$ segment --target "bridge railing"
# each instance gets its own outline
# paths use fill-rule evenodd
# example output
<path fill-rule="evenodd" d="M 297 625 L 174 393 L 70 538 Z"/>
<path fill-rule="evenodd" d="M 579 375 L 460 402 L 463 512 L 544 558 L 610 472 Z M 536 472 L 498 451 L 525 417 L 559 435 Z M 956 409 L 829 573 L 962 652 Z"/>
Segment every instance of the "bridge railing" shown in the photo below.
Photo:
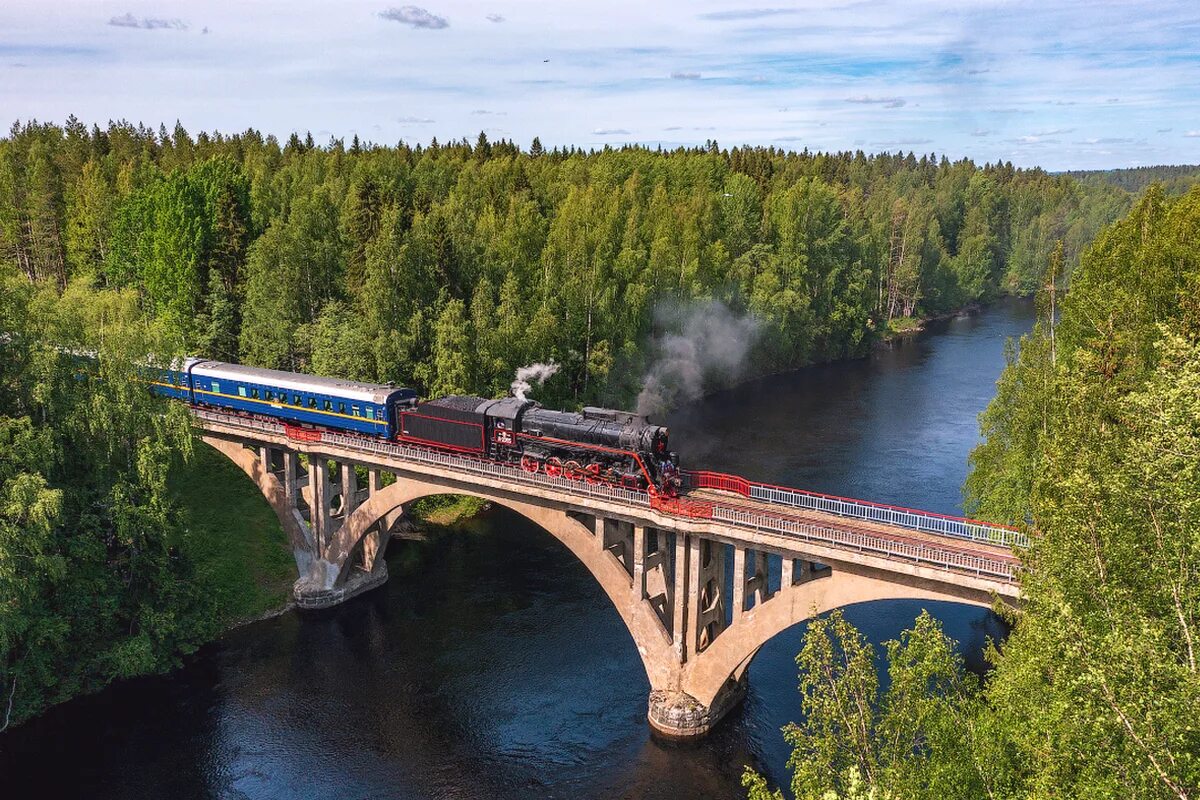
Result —
<path fill-rule="evenodd" d="M 811 523 L 796 519 L 786 519 L 745 508 L 728 507 L 717 504 L 713 509 L 713 519 L 744 527 L 789 533 L 799 539 L 826 544 L 833 543 L 840 547 L 937 565 L 946 568 L 1010 580 L 1014 578 L 1016 566 L 1013 562 L 969 553 L 946 550 L 914 541 L 902 541 L 859 531 L 845 530 Z"/>
<path fill-rule="evenodd" d="M 939 548 L 934 545 L 899 540 L 867 531 L 845 530 L 746 508 L 684 498 L 661 498 L 614 486 L 526 472 L 515 466 L 371 438 L 321 431 L 320 442 L 357 452 L 435 466 L 530 486 L 552 487 L 574 495 L 586 495 L 642 508 L 652 507 L 660 511 L 690 518 L 720 521 L 737 528 L 782 533 L 807 541 L 918 562 L 941 568 L 1013 580 L 1016 567 L 1014 562 Z M 195 417 L 215 423 L 275 435 L 287 435 L 283 424 L 194 408 Z M 757 484 L 748 484 L 748 492 L 752 492 Z"/>
<path fill-rule="evenodd" d="M 687 488 L 708 488 L 732 492 L 751 499 L 902 527 L 914 530 L 1013 547 L 1028 547 L 1028 537 L 1015 528 L 986 523 L 974 520 L 895 506 L 748 481 L 738 476 L 705 471 L 686 471 L 681 472 Z"/>

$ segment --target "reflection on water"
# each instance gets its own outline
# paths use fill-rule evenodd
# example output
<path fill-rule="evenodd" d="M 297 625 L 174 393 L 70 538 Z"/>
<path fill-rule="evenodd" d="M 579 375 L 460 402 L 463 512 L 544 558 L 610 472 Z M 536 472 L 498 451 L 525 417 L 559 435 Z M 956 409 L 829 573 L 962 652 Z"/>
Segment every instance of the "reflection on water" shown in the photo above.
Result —
<path fill-rule="evenodd" d="M 290 614 L 233 631 L 171 675 L 123 682 L 95 696 L 73 701 L 0 738 L 0 776 L 15 797 L 23 788 L 47 796 L 146 798 L 309 798 L 740 797 L 739 775 L 748 762 L 785 784 L 787 751 L 778 728 L 799 715 L 794 659 L 803 625 L 768 641 L 751 665 L 747 701 L 698 745 L 668 745 L 651 738 L 645 720 L 647 684 L 637 653 L 618 616 L 584 568 L 546 533 L 504 509 L 493 509 L 461 531 L 421 543 L 393 543 L 387 560 L 392 577 L 386 587 L 324 614 Z M 1032 325 L 1029 303 L 1011 302 L 941 324 L 930 334 L 862 359 L 764 379 L 701 401 L 667 420 L 685 463 L 773 482 L 954 513 L 981 412 L 1003 365 L 1002 342 Z M 988 612 L 952 604 L 897 601 L 851 607 L 846 615 L 875 642 L 895 637 L 927 606 L 977 666 L 985 638 L 1001 632 Z"/>

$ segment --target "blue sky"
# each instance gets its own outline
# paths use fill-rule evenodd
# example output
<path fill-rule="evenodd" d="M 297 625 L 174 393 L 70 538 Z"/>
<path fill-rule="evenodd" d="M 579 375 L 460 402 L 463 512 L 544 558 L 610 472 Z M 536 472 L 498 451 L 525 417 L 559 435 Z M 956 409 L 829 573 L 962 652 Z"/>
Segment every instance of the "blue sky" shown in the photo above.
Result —
<path fill-rule="evenodd" d="M 5 0 L 0 13 L 0 118 L 62 121 L 71 112 L 89 124 L 115 118 L 230 132 L 252 127 L 285 137 L 291 130 L 385 142 L 488 136 L 590 147 L 631 142 L 670 146 L 716 139 L 724 146 L 745 143 L 800 149 L 934 152 L 1057 169 L 1200 162 L 1200 0 L 1157 2 L 950 2 L 946 0 L 734 3 L 729 0 L 537 3 L 516 1 L 316 2 L 301 0 L 182 2 L 83 2 L 72 0 Z"/>

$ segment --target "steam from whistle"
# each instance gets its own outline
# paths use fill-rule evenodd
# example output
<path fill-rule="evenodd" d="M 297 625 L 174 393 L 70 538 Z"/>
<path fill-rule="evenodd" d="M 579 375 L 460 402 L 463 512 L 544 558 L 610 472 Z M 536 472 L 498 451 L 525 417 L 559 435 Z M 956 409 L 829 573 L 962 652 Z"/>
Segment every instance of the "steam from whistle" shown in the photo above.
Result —
<path fill-rule="evenodd" d="M 548 363 L 536 363 L 526 366 L 517 369 L 511 388 L 513 395 L 520 400 L 526 400 L 526 393 L 532 389 L 532 382 L 536 382 L 540 386 L 559 370 L 560 366 L 552 361 Z"/>
<path fill-rule="evenodd" d="M 643 388 L 637 400 L 638 414 L 645 415 L 663 412 L 679 403 L 700 397 L 708 384 L 730 382 L 740 376 L 749 353 L 761 331 L 761 321 L 752 316 L 739 316 L 719 301 L 711 301 L 698 306 L 658 308 L 655 313 L 656 326 L 669 330 L 654 340 L 654 359 L 643 380 Z"/>

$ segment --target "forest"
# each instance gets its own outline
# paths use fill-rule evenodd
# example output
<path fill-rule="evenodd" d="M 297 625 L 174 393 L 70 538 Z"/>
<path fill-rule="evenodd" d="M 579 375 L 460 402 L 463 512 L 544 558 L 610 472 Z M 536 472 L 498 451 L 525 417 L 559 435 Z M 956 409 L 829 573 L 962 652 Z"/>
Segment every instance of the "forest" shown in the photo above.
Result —
<path fill-rule="evenodd" d="M 0 614 L 0 730 L 117 678 L 167 669 L 234 620 L 270 606 L 270 597 L 246 593 L 264 580 L 213 562 L 212 533 L 182 506 L 176 487 L 197 455 L 185 412 L 152 402 L 132 372 L 140 360 L 188 353 L 264 366 L 412 385 L 426 395 L 468 391 L 497 396 L 507 391 L 515 369 L 536 360 L 562 366 L 535 397 L 550 405 L 629 404 L 641 388 L 658 340 L 682 319 L 661 309 L 723 306 L 731 317 L 755 320 L 747 375 L 866 353 L 876 340 L 919 319 L 1009 294 L 1059 287 L 1078 261 L 1085 267 L 1141 229 L 1127 222 L 1091 241 L 1136 200 L 1122 188 L 1027 169 L 926 155 L 792 152 L 758 147 L 586 151 L 487 141 L 385 146 L 293 135 L 282 143 L 252 130 L 234 136 L 118 123 L 89 129 L 73 118 L 65 124 L 17 123 L 0 143 Z M 1018 386 L 1035 379 L 1024 373 L 1003 385 L 975 471 L 1002 470 L 995 489 L 974 494 L 981 515 L 1042 523 L 1043 437 Z M 1089 355 L 1083 314 L 1067 306 L 1056 334 L 1060 368 L 1114 377 L 1095 391 L 1129 391 L 1110 407 L 1142 426 L 1155 420 L 1120 403 L 1151 402 L 1149 390 L 1125 368 L 1176 341 L 1145 325 L 1133 339 L 1114 316 L 1108 344 Z M 1135 213 L 1182 221 L 1184 212 L 1152 192 Z M 272 563 L 276 580 L 291 567 L 280 545 L 267 557 L 230 561 Z M 1076 285 L 1067 297 L 1118 302 L 1103 280 L 1088 295 Z M 1027 344 L 1009 371 L 1025 369 L 1039 349 Z M 1162 307 L 1177 289 L 1163 284 L 1146 297 Z M 1149 308 L 1133 287 L 1120 297 L 1133 308 Z M 1165 255 L 1152 274 L 1165 281 L 1175 275 Z M 1052 411 L 1068 415 L 1066 386 Z M 1084 456 L 1063 440 L 1061 458 Z M 1008 652 L 1024 642 L 1019 626 Z"/>
<path fill-rule="evenodd" d="M 0 143 L 0 257 L 36 282 L 136 290 L 146 313 L 166 323 L 182 352 L 263 366 L 410 385 L 429 395 L 468 391 L 489 395 L 505 393 L 517 366 L 551 360 L 562 367 L 539 396 L 551 405 L 628 404 L 638 389 L 656 336 L 673 322 L 654 313 L 659 306 L 717 302 L 758 322 L 749 373 L 773 372 L 816 361 L 859 355 L 887 331 L 1003 293 L 1032 293 L 1057 241 L 1071 264 L 1099 229 L 1129 208 L 1129 192 L 1000 163 L 980 165 L 933 155 L 789 152 L 768 148 L 708 146 L 664 152 L 635 147 L 585 151 L 486 140 L 387 146 L 332 140 L 321 146 L 294 133 L 285 143 L 252 130 L 239 134 L 171 132 L 120 122 L 89 129 L 73 118 L 64 125 L 17 123 Z"/>
<path fill-rule="evenodd" d="M 985 441 L 974 450 L 966 491 L 969 509 L 987 519 L 1022 524 L 1034 543 L 1024 555 L 1021 610 L 1008 612 L 1012 633 L 988 653 L 992 668 L 981 678 L 969 672 L 936 620 L 925 614 L 881 655 L 838 613 L 811 625 L 798 659 L 804 721 L 789 728 L 793 794 L 799 798 L 949 799 L 1004 798 L 1200 798 L 1200 652 L 1200 227 L 1200 187 L 1174 200 L 1156 185 L 1086 250 L 1065 294 L 1052 258 L 1039 297 L 1039 322 L 1011 353 L 997 395 L 981 419 Z M 781 797 L 750 771 L 744 781 L 753 800 Z"/>

